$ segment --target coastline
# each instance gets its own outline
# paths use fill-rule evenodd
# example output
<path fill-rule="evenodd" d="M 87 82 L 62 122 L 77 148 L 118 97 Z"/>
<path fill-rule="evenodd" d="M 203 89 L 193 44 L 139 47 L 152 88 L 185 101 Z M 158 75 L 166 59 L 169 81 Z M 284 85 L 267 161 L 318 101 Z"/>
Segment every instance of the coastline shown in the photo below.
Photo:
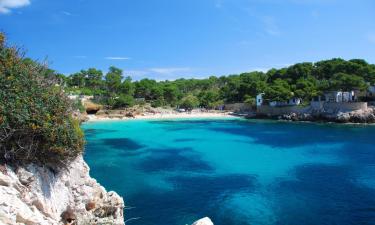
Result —
<path fill-rule="evenodd" d="M 110 121 L 122 121 L 143 120 L 149 120 L 172 119 L 198 119 L 202 118 L 203 119 L 208 118 L 206 119 L 225 118 L 241 118 L 238 116 L 236 116 L 229 112 L 193 112 L 189 113 L 185 112 L 180 112 L 182 113 L 161 113 L 147 114 L 137 115 L 133 117 L 125 117 L 127 116 L 119 117 L 113 117 L 110 115 L 107 116 L 87 115 L 87 119 L 86 122 Z"/>

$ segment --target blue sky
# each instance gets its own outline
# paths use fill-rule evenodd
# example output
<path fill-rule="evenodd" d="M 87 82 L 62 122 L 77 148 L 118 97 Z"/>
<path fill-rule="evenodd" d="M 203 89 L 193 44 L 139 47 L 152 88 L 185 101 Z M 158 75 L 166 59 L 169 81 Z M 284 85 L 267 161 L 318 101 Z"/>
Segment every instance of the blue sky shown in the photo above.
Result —
<path fill-rule="evenodd" d="M 375 63 L 375 0 L 183 0 L 62 0 L 0 0 L 0 29 L 7 34 L 10 43 L 19 45 L 26 49 L 28 56 L 41 61 L 47 59 L 51 67 L 66 75 L 90 67 L 95 67 L 106 71 L 109 66 L 114 65 L 124 70 L 125 74 L 137 79 L 148 77 L 160 80 L 181 77 L 206 77 L 212 75 L 224 75 L 255 70 L 265 70 L 273 67 L 277 68 L 304 61 L 315 61 L 337 57 L 348 59 L 355 58 L 363 58 L 371 63 Z"/>

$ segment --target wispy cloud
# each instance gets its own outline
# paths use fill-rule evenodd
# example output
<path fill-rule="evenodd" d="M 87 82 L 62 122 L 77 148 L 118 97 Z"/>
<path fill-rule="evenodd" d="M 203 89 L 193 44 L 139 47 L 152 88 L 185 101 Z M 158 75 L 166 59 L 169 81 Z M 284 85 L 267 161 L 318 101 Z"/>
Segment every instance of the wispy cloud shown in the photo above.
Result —
<path fill-rule="evenodd" d="M 10 13 L 12 9 L 23 7 L 29 5 L 31 3 L 30 0 L 0 0 L 0 14 L 5 14 Z"/>
<path fill-rule="evenodd" d="M 61 13 L 67 16 L 73 16 L 73 14 L 67 11 L 61 11 Z"/>
<path fill-rule="evenodd" d="M 132 58 L 126 57 L 113 56 L 109 56 L 104 58 L 107 60 L 129 60 Z"/>

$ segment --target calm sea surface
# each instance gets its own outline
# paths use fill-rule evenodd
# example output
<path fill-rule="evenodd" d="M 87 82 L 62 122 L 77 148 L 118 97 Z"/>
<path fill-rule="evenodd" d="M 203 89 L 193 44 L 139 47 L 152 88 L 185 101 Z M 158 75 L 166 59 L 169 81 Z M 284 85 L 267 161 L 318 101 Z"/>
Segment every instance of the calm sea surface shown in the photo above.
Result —
<path fill-rule="evenodd" d="M 273 224 L 286 225 L 358 225 L 375 224 L 375 126 L 325 125 L 319 124 L 236 120 L 213 120 L 128 121 L 116 122 L 96 122 L 84 124 L 87 142 L 85 158 L 91 168 L 91 175 L 109 190 L 114 190 L 124 197 L 128 209 L 125 210 L 126 219 L 139 218 L 128 222 L 127 225 L 184 225 L 209 215 L 216 225 L 269 225 Z"/>

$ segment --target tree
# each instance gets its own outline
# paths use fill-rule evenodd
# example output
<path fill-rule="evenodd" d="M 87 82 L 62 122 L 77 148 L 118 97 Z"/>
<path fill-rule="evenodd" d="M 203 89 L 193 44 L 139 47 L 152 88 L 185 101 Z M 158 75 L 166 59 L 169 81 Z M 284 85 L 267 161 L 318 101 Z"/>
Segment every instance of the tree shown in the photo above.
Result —
<path fill-rule="evenodd" d="M 305 78 L 305 79 L 312 75 L 313 65 L 314 64 L 305 62 L 306 63 L 299 63 L 289 67 L 288 68 L 286 72 L 287 77 L 292 79 L 295 81 L 301 78 Z"/>
<path fill-rule="evenodd" d="M 129 95 L 127 95 L 121 94 L 121 95 L 116 98 L 115 97 L 114 104 L 114 108 L 119 108 L 130 107 L 134 105 L 134 100 L 133 96 Z"/>
<path fill-rule="evenodd" d="M 85 86 L 91 89 L 100 89 L 103 83 L 103 72 L 94 68 L 89 68 L 87 71 L 83 70 L 81 72 L 84 76 L 86 79 L 86 81 Z"/>
<path fill-rule="evenodd" d="M 295 84 L 296 89 L 294 90 L 295 96 L 301 98 L 306 101 L 308 101 L 312 99 L 312 98 L 321 94 L 319 90 L 318 91 L 317 81 L 314 77 L 310 76 L 306 78 L 308 79 L 302 78 L 298 79 L 296 85 Z"/>
<path fill-rule="evenodd" d="M 180 107 L 190 111 L 195 108 L 198 107 L 199 103 L 199 102 L 198 98 L 193 95 L 187 95 L 187 96 L 183 98 L 180 102 Z"/>
<path fill-rule="evenodd" d="M 270 85 L 266 88 L 265 95 L 265 99 L 269 101 L 276 101 L 283 102 L 288 101 L 292 96 L 293 98 L 293 94 L 291 90 L 290 86 L 286 81 L 279 78 L 280 79 L 277 79 Z"/>
<path fill-rule="evenodd" d="M 180 93 L 176 85 L 171 83 L 167 83 L 163 88 L 164 100 L 168 103 L 173 106 L 177 103 Z"/>
<path fill-rule="evenodd" d="M 363 90 L 367 89 L 367 85 L 363 78 L 356 75 L 352 75 L 344 73 L 338 73 L 334 75 L 330 81 L 331 83 L 331 88 L 335 90 L 349 91 L 354 90 Z"/>
<path fill-rule="evenodd" d="M 164 96 L 163 98 L 164 93 L 163 89 L 160 85 L 156 85 L 152 87 L 150 92 L 150 96 L 149 98 L 155 101 L 156 99 L 161 105 L 164 101 Z"/>
<path fill-rule="evenodd" d="M 220 99 L 220 95 L 219 95 L 218 91 L 210 90 L 206 91 L 202 91 L 198 96 L 200 103 L 200 105 L 206 108 L 212 109 L 218 106 L 217 104 Z"/>
<path fill-rule="evenodd" d="M 113 104 L 116 96 L 123 95 L 130 95 L 136 98 L 143 98 L 154 106 L 162 106 L 166 105 L 175 106 L 181 99 L 190 95 L 198 97 L 201 106 L 208 108 L 214 108 L 222 103 L 249 102 L 260 93 L 265 93 L 269 100 L 275 100 L 286 101 L 293 96 L 301 98 L 307 102 L 313 97 L 319 95 L 328 90 L 357 89 L 364 90 L 365 86 L 363 82 L 375 85 L 375 65 L 367 63 L 364 59 L 353 59 L 348 61 L 338 58 L 320 61 L 315 63 L 305 62 L 292 65 L 286 68 L 275 69 L 271 69 L 266 73 L 256 71 L 226 76 L 216 77 L 212 76 L 207 79 L 178 79 L 174 81 L 163 81 L 159 82 L 149 79 L 143 79 L 134 83 L 129 76 L 121 83 L 122 75 L 122 71 L 112 66 L 106 77 L 105 81 L 107 93 L 103 93 L 105 88 L 100 88 L 100 74 L 96 69 L 91 69 L 72 75 L 68 80 L 68 90 L 76 91 L 77 93 L 98 94 L 108 98 L 102 98 Z M 48 77 L 53 77 L 54 71 L 50 70 L 44 73 Z M 339 73 L 348 74 L 353 77 L 338 75 Z M 60 76 L 59 78 L 61 84 L 64 83 Z M 32 59 L 28 63 L 33 64 Z"/>
<path fill-rule="evenodd" d="M 85 75 L 80 72 L 76 73 L 75 73 L 71 75 L 70 75 L 68 83 L 71 87 L 77 86 L 78 87 L 84 87 L 85 85 Z"/>
<path fill-rule="evenodd" d="M 133 83 L 132 82 L 131 76 L 130 78 L 129 76 L 125 78 L 121 85 L 120 90 L 121 94 L 128 95 L 134 95 L 135 88 Z"/>
<path fill-rule="evenodd" d="M 106 74 L 105 79 L 106 84 L 108 92 L 113 93 L 119 93 L 121 84 L 123 77 L 122 72 L 124 72 L 120 69 L 112 66 L 109 68 L 109 72 Z"/>
<path fill-rule="evenodd" d="M 143 79 L 135 83 L 135 96 L 138 98 L 144 98 L 147 100 L 152 100 L 151 92 L 152 88 L 158 83 L 154 80 L 147 79 Z"/>

